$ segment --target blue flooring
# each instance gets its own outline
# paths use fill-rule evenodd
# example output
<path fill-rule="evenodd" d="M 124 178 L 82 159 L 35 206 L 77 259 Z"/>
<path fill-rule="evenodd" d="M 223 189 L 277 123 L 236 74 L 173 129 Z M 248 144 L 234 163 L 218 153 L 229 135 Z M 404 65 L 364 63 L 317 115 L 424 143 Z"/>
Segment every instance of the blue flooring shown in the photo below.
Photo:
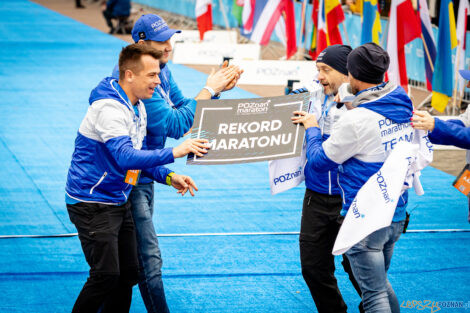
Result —
<path fill-rule="evenodd" d="M 2 112 L 0 118 L 0 235 L 41 235 L 71 233 L 76 231 L 68 218 L 64 203 L 64 186 L 77 129 L 87 109 L 89 92 L 105 76 L 109 75 L 115 64 L 120 50 L 126 43 L 26 0 L 3 0 L 0 5 L 0 95 Z M 272 236 L 160 237 L 164 264 L 163 271 L 169 304 L 173 312 L 311 312 L 316 310 L 300 273 L 298 239 L 295 235 Z M 200 190 L 194 198 L 179 196 L 167 186 L 156 185 L 156 206 L 155 223 L 160 234 L 248 232 L 294 232 L 299 230 L 301 210 L 304 189 L 303 185 L 276 196 L 270 196 L 267 163 L 211 166 L 187 166 L 181 159 L 169 167 L 194 178 Z M 66 238 L 16 239 L 0 239 L 0 312 L 68 312 L 86 278 L 88 270 L 77 237 Z M 469 233 L 408 233 L 398 242 L 390 273 L 390 279 L 400 300 L 469 300 Z M 426 194 L 420 198 L 411 194 L 409 208 L 412 213 L 410 230 L 457 228 L 469 229 L 467 199 L 450 186 L 454 177 L 433 168 L 423 170 L 422 181 Z M 186 96 L 195 96 L 203 85 L 206 75 L 181 65 L 170 64 L 172 72 Z M 341 269 L 338 258 L 338 280 L 345 299 L 354 313 L 358 300 Z M 237 88 L 223 95 L 228 98 L 254 97 L 249 93 Z M 144 311 L 139 292 L 135 289 L 132 312 Z M 178 141 L 168 140 L 168 146 L 174 146 Z"/>

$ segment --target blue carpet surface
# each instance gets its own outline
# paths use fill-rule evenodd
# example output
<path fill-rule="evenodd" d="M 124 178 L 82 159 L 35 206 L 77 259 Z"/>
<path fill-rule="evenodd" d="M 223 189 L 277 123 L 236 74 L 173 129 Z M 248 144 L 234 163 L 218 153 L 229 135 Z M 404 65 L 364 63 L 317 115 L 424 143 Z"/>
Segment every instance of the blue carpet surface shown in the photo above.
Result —
<path fill-rule="evenodd" d="M 87 109 L 89 92 L 105 76 L 109 75 L 117 60 L 119 51 L 126 43 L 26 0 L 3 0 L 0 4 L 0 93 L 2 112 L 0 116 L 0 166 L 3 175 L 0 181 L 0 235 L 45 235 L 75 233 L 75 228 L 69 221 L 64 202 L 64 186 L 77 129 Z M 223 236 L 160 237 L 164 263 L 163 269 L 168 301 L 173 312 L 313 312 L 315 307 L 300 273 L 297 235 Z M 157 185 L 155 224 L 160 234 L 255 232 L 295 232 L 299 230 L 304 185 L 275 196 L 270 195 L 266 162 L 237 165 L 205 166 L 185 166 L 185 160 L 179 160 L 169 168 L 193 176 L 200 189 L 195 198 L 181 197 L 165 185 Z M 0 239 L 0 312 L 68 312 L 87 276 L 87 267 L 77 237 L 64 238 L 42 238 Z M 468 233 L 411 233 L 403 236 L 397 245 L 389 276 L 400 300 L 470 301 Z M 467 199 L 451 187 L 453 177 L 433 168 L 423 170 L 422 181 L 426 194 L 420 198 L 411 194 L 409 208 L 412 213 L 410 230 L 461 228 L 470 229 L 467 220 Z M 194 97 L 203 85 L 206 75 L 181 65 L 169 64 L 170 68 L 185 95 Z M 338 257 L 338 280 L 345 299 L 353 313 L 359 301 L 341 268 Z M 255 97 L 247 92 L 237 88 L 223 95 L 229 98 Z M 135 288 L 132 312 L 144 311 L 139 293 Z M 168 140 L 168 146 L 175 146 L 180 141 Z"/>

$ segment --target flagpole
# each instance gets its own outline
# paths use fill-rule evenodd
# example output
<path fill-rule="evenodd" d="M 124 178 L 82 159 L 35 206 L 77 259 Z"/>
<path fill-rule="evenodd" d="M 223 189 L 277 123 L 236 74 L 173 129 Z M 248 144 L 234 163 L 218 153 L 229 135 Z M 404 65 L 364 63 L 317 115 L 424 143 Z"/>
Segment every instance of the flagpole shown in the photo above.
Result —
<path fill-rule="evenodd" d="M 421 37 L 422 41 L 426 54 L 427 57 L 430 65 L 431 67 L 432 72 L 434 72 L 434 65 L 431 57 L 426 43 L 422 33 L 421 32 Z"/>
<path fill-rule="evenodd" d="M 389 26 L 390 22 L 390 18 L 388 18 L 386 26 L 385 32 L 382 33 L 382 36 L 381 47 L 386 50 L 386 47 L 384 45 L 386 36 L 387 38 L 388 36 Z"/>
<path fill-rule="evenodd" d="M 305 25 L 306 21 L 305 16 L 306 10 L 307 0 L 303 0 L 302 4 L 301 17 L 301 21 L 300 34 L 299 38 L 301 38 L 301 43 L 300 48 L 298 48 L 297 54 L 297 58 L 298 60 L 302 60 L 304 56 L 304 41 L 305 39 L 303 35 L 305 30 Z"/>
<path fill-rule="evenodd" d="M 219 0 L 219 2 L 220 10 L 223 16 L 226 27 L 226 30 L 230 30 L 229 23 L 225 10 L 222 0 Z"/>
<path fill-rule="evenodd" d="M 350 43 L 348 34 L 345 24 L 344 20 L 342 23 L 343 29 L 343 30 L 345 34 L 347 45 L 351 46 L 350 45 Z"/>
<path fill-rule="evenodd" d="M 458 81 L 458 70 L 455 71 L 454 84 L 455 84 L 453 92 L 452 112 L 452 115 L 455 115 L 456 103 L 457 99 Z M 457 69 L 460 61 L 461 48 L 460 50 L 460 40 L 459 41 L 458 40 L 456 61 Z"/>

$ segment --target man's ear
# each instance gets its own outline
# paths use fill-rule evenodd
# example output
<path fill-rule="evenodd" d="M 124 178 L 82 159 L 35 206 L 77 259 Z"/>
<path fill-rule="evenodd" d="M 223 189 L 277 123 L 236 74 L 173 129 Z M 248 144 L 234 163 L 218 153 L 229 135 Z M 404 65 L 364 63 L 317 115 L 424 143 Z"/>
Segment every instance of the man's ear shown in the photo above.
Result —
<path fill-rule="evenodd" d="M 125 72 L 125 77 L 124 77 L 126 81 L 131 82 L 133 81 L 135 76 L 133 72 L 129 69 L 128 68 Z"/>

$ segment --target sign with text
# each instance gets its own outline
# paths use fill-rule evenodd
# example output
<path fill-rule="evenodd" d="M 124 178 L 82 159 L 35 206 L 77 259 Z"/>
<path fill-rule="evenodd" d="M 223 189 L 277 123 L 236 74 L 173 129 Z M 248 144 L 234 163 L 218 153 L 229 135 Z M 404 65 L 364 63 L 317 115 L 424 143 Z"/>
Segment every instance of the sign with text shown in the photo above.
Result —
<path fill-rule="evenodd" d="M 303 125 L 294 125 L 291 120 L 294 111 L 307 110 L 310 94 L 304 93 L 296 95 L 264 98 L 221 100 L 210 100 L 198 101 L 192 132 L 192 138 L 201 138 L 208 139 L 211 147 L 207 154 L 202 157 L 198 157 L 194 155 L 188 156 L 187 164 L 205 164 L 209 165 L 220 164 L 256 162 L 300 156 L 305 133 Z"/>

